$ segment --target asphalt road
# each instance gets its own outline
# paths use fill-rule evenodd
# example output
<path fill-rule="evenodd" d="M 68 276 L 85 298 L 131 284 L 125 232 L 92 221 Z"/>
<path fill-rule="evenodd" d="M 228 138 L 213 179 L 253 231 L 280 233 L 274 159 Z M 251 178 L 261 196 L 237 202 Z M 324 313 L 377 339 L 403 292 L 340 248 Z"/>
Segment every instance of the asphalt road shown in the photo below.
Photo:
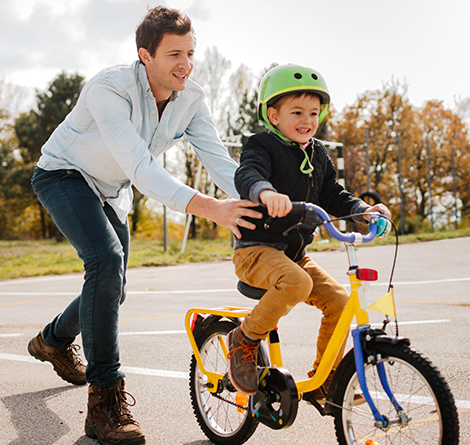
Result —
<path fill-rule="evenodd" d="M 253 303 L 235 291 L 236 280 L 230 260 L 161 268 L 131 269 L 128 275 L 128 297 L 121 310 L 120 333 L 121 361 L 126 373 L 127 389 L 138 401 L 131 411 L 145 431 L 148 444 L 189 445 L 209 445 L 197 423 L 190 404 L 188 378 L 191 349 L 184 330 L 184 315 L 190 307 L 216 307 L 227 305 L 250 307 Z M 28 355 L 27 346 L 30 339 L 78 293 L 82 280 L 81 274 L 13 280 L 0 283 L 0 445 L 90 445 L 97 443 L 83 435 L 86 413 L 87 388 L 67 384 L 54 373 L 51 365 L 39 362 Z M 459 407 L 462 444 L 470 444 L 470 326 L 470 238 L 457 239 L 400 246 L 394 279 L 400 334 L 411 339 L 413 347 L 428 356 L 444 375 L 450 386 Z M 320 318 L 319 310 L 305 306 L 296 308 L 279 323 L 284 363 L 295 379 L 304 378 L 312 363 Z M 313 407 L 301 402 L 296 420 L 290 428 L 274 432 L 261 424 L 247 444 L 279 444 L 332 445 L 336 443 L 332 418 L 322 418 Z M 359 248 L 358 257 L 360 266 L 377 268 L 380 280 L 372 285 L 367 295 L 372 300 L 385 292 L 393 257 L 393 246 Z M 313 253 L 312 257 L 341 283 L 346 284 L 347 257 L 344 251 Z M 381 314 L 373 314 L 373 321 L 381 321 Z"/>

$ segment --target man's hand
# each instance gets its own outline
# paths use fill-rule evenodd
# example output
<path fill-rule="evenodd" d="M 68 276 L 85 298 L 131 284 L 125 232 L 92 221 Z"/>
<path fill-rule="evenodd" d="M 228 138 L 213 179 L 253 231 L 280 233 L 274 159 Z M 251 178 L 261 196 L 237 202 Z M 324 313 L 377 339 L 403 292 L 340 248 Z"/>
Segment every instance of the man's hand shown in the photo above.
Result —
<path fill-rule="evenodd" d="M 237 200 L 233 199 L 219 200 L 197 192 L 187 205 L 186 211 L 191 214 L 209 219 L 217 224 L 230 229 L 236 238 L 241 238 L 241 233 L 238 226 L 253 230 L 257 226 L 247 221 L 242 217 L 248 217 L 257 219 L 261 219 L 263 215 L 259 212 L 250 208 L 259 205 L 247 200 Z"/>
<path fill-rule="evenodd" d="M 265 190 L 260 193 L 259 198 L 262 203 L 266 205 L 268 213 L 271 217 L 283 217 L 287 215 L 292 209 L 292 204 L 290 198 L 286 195 L 278 193 L 272 190 Z"/>

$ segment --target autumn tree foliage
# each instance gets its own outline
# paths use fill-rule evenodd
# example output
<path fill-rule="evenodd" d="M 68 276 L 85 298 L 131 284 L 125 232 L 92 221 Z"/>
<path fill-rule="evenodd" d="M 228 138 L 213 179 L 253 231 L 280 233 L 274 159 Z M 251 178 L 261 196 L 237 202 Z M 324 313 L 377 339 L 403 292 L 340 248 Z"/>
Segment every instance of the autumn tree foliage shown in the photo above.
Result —
<path fill-rule="evenodd" d="M 17 141 L 17 146 L 15 152 L 15 158 L 18 163 L 14 170 L 8 170 L 12 180 L 18 190 L 18 195 L 16 200 L 16 206 L 20 205 L 26 220 L 35 219 L 33 215 L 37 215 L 36 224 L 29 225 L 29 230 L 35 232 L 40 231 L 41 237 L 61 237 L 51 219 L 39 203 L 32 190 L 31 179 L 35 165 L 39 158 L 41 148 L 55 129 L 64 119 L 76 104 L 80 92 L 84 84 L 84 78 L 77 74 L 69 75 L 61 72 L 50 84 L 46 92 L 37 92 L 37 108 L 21 114 L 15 121 L 14 130 Z"/>
<path fill-rule="evenodd" d="M 434 223 L 435 227 L 450 228 L 458 221 L 460 226 L 467 225 L 470 214 L 470 188 L 467 181 L 470 176 L 470 142 L 465 120 L 470 113 L 470 98 L 460 100 L 452 111 L 440 100 L 431 100 L 418 107 L 409 102 L 406 84 L 393 79 L 379 89 L 366 91 L 358 96 L 355 102 L 340 111 L 331 106 L 327 118 L 317 133 L 317 138 L 343 143 L 344 168 L 346 187 L 358 196 L 369 189 L 377 192 L 381 200 L 391 208 L 396 225 L 403 224 L 406 232 L 429 228 Z M 74 106 L 84 82 L 83 76 L 60 73 L 45 92 L 38 92 L 36 108 L 20 115 L 12 125 L 5 110 L 0 112 L 0 239 L 24 237 L 54 237 L 57 233 L 52 222 L 37 201 L 30 186 L 31 175 L 43 144 Z M 268 68 L 255 77 L 245 65 L 241 65 L 233 74 L 229 73 L 230 63 L 213 46 L 205 52 L 203 61 L 197 63 L 192 78 L 204 88 L 221 137 L 237 137 L 264 130 L 257 120 L 257 84 Z M 194 188 L 199 168 L 199 161 L 184 137 L 167 156 L 167 168 L 181 180 Z M 148 218 L 146 197 L 136 192 L 133 212 L 130 216 L 132 232 L 137 233 L 141 227 L 147 227 L 143 218 Z M 191 237 L 213 238 L 217 236 L 217 229 L 211 222 L 198 218 L 192 218 Z M 203 168 L 198 186 L 201 192 L 223 199 L 224 194 L 214 186 L 207 173 Z M 231 152 L 237 160 L 237 150 Z M 332 158 L 336 159 L 336 152 L 332 150 Z"/>
<path fill-rule="evenodd" d="M 344 143 L 345 176 L 346 187 L 358 195 L 367 190 L 367 177 L 369 177 L 369 188 L 379 194 L 381 198 L 391 209 L 395 220 L 399 220 L 401 206 L 407 221 L 408 231 L 414 230 L 432 217 L 445 224 L 454 219 L 455 202 L 453 194 L 452 148 L 457 162 L 455 182 L 457 187 L 461 217 L 468 217 L 468 186 L 464 176 L 469 167 L 470 146 L 466 128 L 459 116 L 444 107 L 443 102 L 429 101 L 421 108 L 414 107 L 407 98 L 407 86 L 393 80 L 381 89 L 361 94 L 353 105 L 347 107 L 330 121 L 330 139 Z"/>

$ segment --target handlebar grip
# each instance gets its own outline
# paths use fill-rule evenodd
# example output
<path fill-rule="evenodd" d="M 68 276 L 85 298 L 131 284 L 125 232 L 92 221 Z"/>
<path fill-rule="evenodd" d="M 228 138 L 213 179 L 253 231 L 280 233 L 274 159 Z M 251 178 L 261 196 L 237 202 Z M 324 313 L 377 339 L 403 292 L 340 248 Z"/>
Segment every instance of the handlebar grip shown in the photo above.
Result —
<path fill-rule="evenodd" d="M 305 202 L 292 202 L 292 208 L 291 213 L 299 214 L 300 213 L 305 213 L 306 209 L 306 207 Z"/>

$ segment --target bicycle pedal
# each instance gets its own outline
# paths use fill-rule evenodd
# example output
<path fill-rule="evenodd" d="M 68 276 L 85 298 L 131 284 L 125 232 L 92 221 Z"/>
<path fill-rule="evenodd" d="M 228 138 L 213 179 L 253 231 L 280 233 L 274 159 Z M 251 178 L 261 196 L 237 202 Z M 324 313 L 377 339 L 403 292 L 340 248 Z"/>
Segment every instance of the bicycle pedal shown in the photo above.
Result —
<path fill-rule="evenodd" d="M 313 405 L 314 403 L 312 402 L 314 402 L 323 406 L 326 402 L 326 398 L 315 398 L 313 395 L 313 391 L 305 393 L 302 395 L 302 399 L 306 401 L 307 403 Z"/>

